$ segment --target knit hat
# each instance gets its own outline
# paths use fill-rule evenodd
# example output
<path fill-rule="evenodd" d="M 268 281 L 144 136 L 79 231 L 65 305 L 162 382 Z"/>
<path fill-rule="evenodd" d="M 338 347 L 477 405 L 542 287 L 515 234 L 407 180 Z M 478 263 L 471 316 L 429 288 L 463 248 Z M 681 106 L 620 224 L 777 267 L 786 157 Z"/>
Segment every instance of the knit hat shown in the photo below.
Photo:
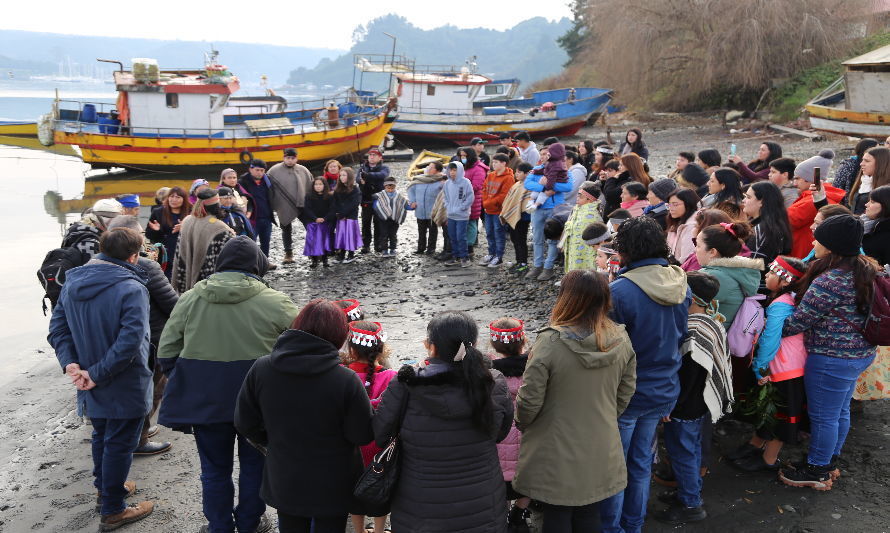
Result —
<path fill-rule="evenodd" d="M 583 231 L 581 237 L 585 244 L 591 246 L 599 244 L 611 238 L 612 236 L 608 226 L 601 222 L 593 222 L 586 227 Z"/>
<path fill-rule="evenodd" d="M 705 169 L 695 163 L 689 163 L 682 172 L 682 179 L 696 188 L 703 186 L 708 181 L 709 177 Z"/>
<path fill-rule="evenodd" d="M 195 196 L 195 190 L 199 187 L 203 185 L 209 186 L 208 180 L 200 178 L 194 180 L 191 185 L 189 191 L 190 196 Z"/>
<path fill-rule="evenodd" d="M 219 197 L 233 197 L 234 195 L 233 191 L 230 187 L 222 186 L 217 189 L 217 190 Z"/>
<path fill-rule="evenodd" d="M 677 189 L 677 185 L 675 181 L 671 179 L 660 179 L 651 183 L 648 190 L 664 202 L 668 201 L 672 193 Z"/>
<path fill-rule="evenodd" d="M 112 218 L 122 213 L 123 207 L 116 199 L 100 199 L 93 205 L 92 210 L 93 213 L 107 218 Z"/>
<path fill-rule="evenodd" d="M 123 207 L 128 208 L 136 208 L 140 206 L 139 195 L 133 194 L 118 196 L 118 201 Z"/>
<path fill-rule="evenodd" d="M 207 200 L 214 197 L 218 196 L 218 191 L 214 189 L 210 188 L 205 188 L 207 189 L 203 189 L 197 193 L 197 198 L 201 200 Z"/>
<path fill-rule="evenodd" d="M 814 168 L 820 168 L 820 176 L 822 180 L 827 179 L 832 160 L 835 155 L 832 150 L 827 149 L 820 152 L 819 155 L 812 157 L 798 164 L 794 171 L 794 176 L 801 178 L 810 183 L 814 182 Z"/>
<path fill-rule="evenodd" d="M 385 186 L 389 184 L 395 185 L 397 182 L 396 178 L 392 176 L 388 176 L 383 180 L 383 185 Z"/>
<path fill-rule="evenodd" d="M 290 147 L 283 149 L 283 153 L 284 157 L 297 157 L 297 150 L 294 148 Z"/>
<path fill-rule="evenodd" d="M 864 230 L 864 226 L 860 219 L 852 215 L 843 214 L 833 216 L 826 219 L 814 230 L 814 238 L 823 246 L 835 254 L 843 256 L 856 256 L 860 254 Z"/>

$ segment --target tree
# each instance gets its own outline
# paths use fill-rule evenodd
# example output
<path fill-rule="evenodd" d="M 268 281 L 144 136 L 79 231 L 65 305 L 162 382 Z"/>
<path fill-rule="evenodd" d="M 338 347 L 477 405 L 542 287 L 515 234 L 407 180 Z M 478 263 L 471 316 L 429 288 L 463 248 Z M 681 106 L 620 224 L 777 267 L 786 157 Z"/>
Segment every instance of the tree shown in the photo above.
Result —
<path fill-rule="evenodd" d="M 590 26 L 588 14 L 589 13 L 588 0 L 572 0 L 569 4 L 573 14 L 573 25 L 568 31 L 557 39 L 559 46 L 565 50 L 569 57 L 567 62 L 562 66 L 567 67 L 573 62 L 584 47 L 587 40 L 590 34 L 589 30 Z"/>

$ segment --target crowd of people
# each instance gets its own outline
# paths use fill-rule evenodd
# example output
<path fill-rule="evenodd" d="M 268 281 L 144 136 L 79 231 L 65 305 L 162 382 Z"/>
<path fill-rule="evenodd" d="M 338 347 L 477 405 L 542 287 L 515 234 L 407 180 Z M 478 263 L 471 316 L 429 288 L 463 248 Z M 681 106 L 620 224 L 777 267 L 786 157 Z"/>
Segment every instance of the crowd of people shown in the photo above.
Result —
<path fill-rule="evenodd" d="M 890 260 L 890 148 L 867 138 L 829 179 L 834 153 L 826 150 L 799 163 L 782 156 L 781 145 L 765 141 L 749 163 L 712 149 L 680 153 L 669 177 L 652 178 L 642 130 L 632 128 L 618 148 L 587 139 L 571 147 L 552 137 L 538 147 L 526 133 L 502 134 L 494 155 L 476 138 L 445 164 L 434 162 L 402 192 L 376 148 L 356 171 L 331 160 L 315 178 L 290 147 L 276 166 L 252 159 L 245 174 L 223 170 L 218 187 L 197 179 L 190 189 L 164 189 L 143 231 L 135 195 L 101 200 L 67 232 L 63 244 L 82 253 L 87 264 L 68 270 L 49 325 L 49 341 L 77 393 L 78 413 L 90 418 L 100 531 L 111 531 L 152 514 L 154 502 L 125 503 L 137 488 L 127 478 L 133 456 L 168 452 L 171 443 L 150 441 L 160 425 L 193 435 L 200 465 L 206 533 L 272 531 L 266 505 L 276 508 L 280 532 L 340 533 L 350 515 L 355 531 L 381 533 L 391 524 L 395 532 L 527 532 L 529 512 L 540 511 L 544 533 L 643 530 L 652 479 L 674 488 L 657 497 L 665 506 L 653 518 L 674 525 L 705 520 L 703 480 L 712 456 L 712 426 L 731 416 L 752 423 L 754 434 L 724 454 L 732 466 L 747 472 L 771 472 L 787 485 L 829 491 L 839 476 L 852 402 L 886 398 L 890 356 L 868 325 L 876 292 L 888 289 L 885 266 Z M 410 210 L 416 214 L 419 254 L 435 255 L 440 228 L 445 237 L 441 257 L 453 266 L 470 267 L 482 224 L 487 245 L 478 265 L 502 267 L 508 234 L 515 250 L 511 272 L 530 281 L 555 281 L 560 288 L 547 325 L 531 343 L 521 319 L 506 316 L 489 323 L 482 343 L 475 318 L 464 312 L 440 312 L 425 326 L 425 360 L 396 370 L 383 324 L 366 315 L 359 301 L 314 299 L 301 309 L 262 279 L 275 265 L 268 260 L 272 224 L 281 226 L 285 263 L 293 262 L 293 222 L 305 225 L 304 253 L 313 267 L 352 262 L 356 252 L 395 256 L 398 230 Z M 401 472 L 386 510 L 354 497 L 355 481 L 395 436 L 399 442 Z M 782 446 L 809 434 L 809 453 L 801 462 L 780 461 Z M 656 430 L 662 425 L 665 450 L 654 473 Z M 763 325 L 758 339 L 749 331 L 760 315 Z M 238 449 L 238 499 L 232 479 Z"/>

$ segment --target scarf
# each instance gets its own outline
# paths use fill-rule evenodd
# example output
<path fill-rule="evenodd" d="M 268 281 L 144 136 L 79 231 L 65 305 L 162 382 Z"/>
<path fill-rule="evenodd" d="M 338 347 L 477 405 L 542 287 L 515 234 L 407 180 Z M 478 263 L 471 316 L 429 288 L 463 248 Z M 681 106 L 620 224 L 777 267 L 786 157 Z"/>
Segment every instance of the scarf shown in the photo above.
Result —
<path fill-rule="evenodd" d="M 210 216 L 198 218 L 191 215 L 182 220 L 179 240 L 177 246 L 176 255 L 182 258 L 186 270 L 185 275 L 186 287 L 191 289 L 199 279 L 209 246 L 217 235 L 228 232 L 234 235 L 234 231 L 226 224 L 214 216 Z M 174 262 L 172 278 L 176 279 L 179 266 L 178 262 Z"/>
<path fill-rule="evenodd" d="M 408 188 L 418 184 L 429 184 L 438 182 L 443 180 L 447 178 L 444 174 L 434 175 L 421 174 L 412 178 L 411 182 L 408 186 Z"/>
<path fill-rule="evenodd" d="M 684 354 L 689 354 L 692 360 L 706 370 L 708 374 L 703 393 L 705 402 L 714 421 L 718 420 L 724 415 L 732 412 L 732 405 L 734 401 L 732 381 L 732 372 L 729 351 L 727 345 L 726 334 L 723 326 L 705 314 L 691 314 L 688 319 L 689 336 L 685 342 L 682 350 Z"/>
<path fill-rule="evenodd" d="M 324 177 L 328 182 L 332 182 L 336 183 L 339 178 L 339 173 L 336 174 L 325 171 L 324 173 Z"/>

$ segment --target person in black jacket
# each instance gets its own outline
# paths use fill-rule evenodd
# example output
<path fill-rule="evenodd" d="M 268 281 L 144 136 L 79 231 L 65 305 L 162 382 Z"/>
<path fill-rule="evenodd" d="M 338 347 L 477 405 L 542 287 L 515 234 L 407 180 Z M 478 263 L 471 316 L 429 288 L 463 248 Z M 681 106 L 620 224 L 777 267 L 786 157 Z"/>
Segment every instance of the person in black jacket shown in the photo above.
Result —
<path fill-rule="evenodd" d="M 311 190 L 306 194 L 303 209 L 301 214 L 302 220 L 306 227 L 304 255 L 311 257 L 310 268 L 317 268 L 320 259 L 324 267 L 328 267 L 327 253 L 333 250 L 333 227 L 329 220 L 333 202 L 332 194 L 325 177 L 319 176 L 312 181 Z"/>
<path fill-rule="evenodd" d="M 603 205 L 603 212 L 604 218 L 614 211 L 620 208 L 621 198 L 622 186 L 634 180 L 627 171 L 619 173 L 619 160 L 610 160 L 605 166 L 600 178 L 604 200 Z"/>
<path fill-rule="evenodd" d="M 354 252 L 368 242 L 359 230 L 357 219 L 359 205 L 363 203 L 362 192 L 356 184 L 354 171 L 350 168 L 342 168 L 340 174 L 340 178 L 334 191 L 332 205 L 327 217 L 328 222 L 335 227 L 335 234 L 333 248 L 338 251 L 338 263 L 351 263 L 354 259 Z M 373 205 L 370 210 L 373 212 Z"/>
<path fill-rule="evenodd" d="M 655 219 L 663 229 L 667 229 L 667 222 L 668 208 L 667 203 L 669 199 L 678 188 L 677 182 L 669 178 L 654 181 L 650 184 L 647 197 L 650 205 L 643 210 L 644 215 Z"/>
<path fill-rule="evenodd" d="M 777 256 L 789 254 L 791 250 L 792 240 L 791 229 L 781 190 L 774 184 L 768 181 L 761 181 L 751 185 L 746 192 L 743 201 L 743 214 L 747 216 L 753 230 L 751 235 L 745 243 L 751 252 L 751 259 L 763 259 L 765 265 L 770 264 Z M 761 274 L 761 292 L 766 293 L 765 281 L 766 269 Z"/>
<path fill-rule="evenodd" d="M 370 247 L 373 240 L 375 252 L 381 252 L 380 237 L 380 224 L 374 213 L 373 204 L 375 194 L 382 191 L 384 179 L 390 175 L 390 169 L 382 163 L 383 155 L 380 149 L 373 148 L 367 152 L 367 159 L 360 167 L 356 181 L 360 185 L 361 191 L 362 220 L 361 235 L 363 243 L 362 250 L 363 254 L 370 252 Z"/>
<path fill-rule="evenodd" d="M 153 208 L 145 232 L 146 237 L 152 242 L 164 244 L 168 260 L 164 272 L 169 280 L 172 275 L 173 263 L 180 235 L 180 222 L 192 212 L 192 205 L 185 190 L 180 187 L 173 187 L 169 192 L 160 206 Z"/>
<path fill-rule="evenodd" d="M 868 201 L 865 205 L 865 211 L 861 218 L 865 227 L 865 233 L 863 237 L 863 250 L 865 254 L 875 259 L 882 266 L 890 263 L 890 185 L 879 187 L 871 191 Z"/>
<path fill-rule="evenodd" d="M 309 301 L 295 319 L 292 328 L 280 335 L 271 354 L 258 359 L 246 376 L 239 395 L 235 412 L 235 428 L 267 454 L 260 496 L 267 504 L 277 509 L 280 533 L 309 533 L 312 525 L 315 533 L 340 533 L 344 531 L 348 513 L 354 505 L 352 494 L 355 484 L 363 470 L 359 446 L 371 442 L 373 435 L 371 427 L 372 411 L 367 393 L 353 371 L 340 364 L 339 349 L 347 340 L 348 328 L 345 315 L 337 305 L 323 298 Z"/>
<path fill-rule="evenodd" d="M 137 261 L 137 266 L 143 269 L 148 277 L 150 343 L 148 364 L 153 373 L 153 399 L 151 412 L 145 417 L 139 443 L 134 455 L 140 456 L 155 455 L 168 451 L 173 445 L 169 442 L 151 442 L 150 438 L 158 433 L 159 427 L 151 425 L 151 420 L 156 413 L 162 399 L 167 380 L 156 361 L 156 352 L 164 326 L 179 298 L 158 262 L 140 255 Z M 121 215 L 112 220 L 108 225 L 109 230 L 120 227 L 126 227 L 141 234 L 143 230 L 136 216 L 128 215 Z"/>

